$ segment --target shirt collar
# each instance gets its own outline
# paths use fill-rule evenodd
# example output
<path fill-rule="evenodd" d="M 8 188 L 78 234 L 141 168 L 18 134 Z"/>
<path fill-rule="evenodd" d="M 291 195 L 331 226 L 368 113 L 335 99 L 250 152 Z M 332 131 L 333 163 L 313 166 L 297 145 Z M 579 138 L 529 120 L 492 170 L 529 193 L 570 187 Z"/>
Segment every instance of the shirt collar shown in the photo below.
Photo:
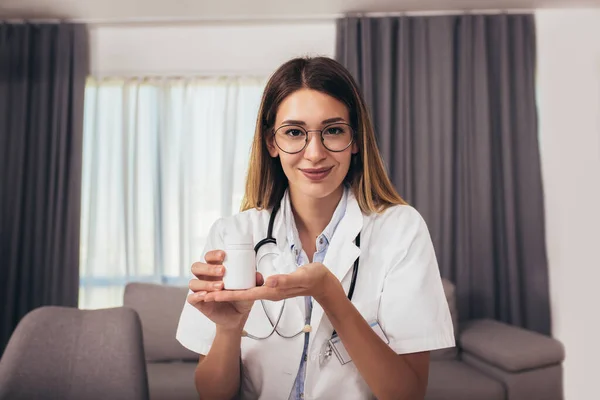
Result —
<path fill-rule="evenodd" d="M 285 193 L 284 197 L 283 208 L 284 223 L 287 228 L 287 240 L 292 250 L 297 249 L 299 252 L 302 247 L 292 210 L 288 188 Z M 336 229 L 346 212 L 349 188 L 345 185 L 342 197 L 339 202 L 329 223 L 317 239 L 317 243 L 322 239 L 326 242 L 322 245 L 327 245 L 330 243 Z M 321 246 L 318 244 L 317 249 Z"/>

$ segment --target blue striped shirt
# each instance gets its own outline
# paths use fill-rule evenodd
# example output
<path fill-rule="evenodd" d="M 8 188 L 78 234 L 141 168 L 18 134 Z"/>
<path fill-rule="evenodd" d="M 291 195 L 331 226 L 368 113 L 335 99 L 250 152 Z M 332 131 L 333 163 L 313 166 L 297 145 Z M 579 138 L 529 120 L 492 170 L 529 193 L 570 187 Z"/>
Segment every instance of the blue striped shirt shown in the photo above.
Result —
<path fill-rule="evenodd" d="M 342 198 L 338 204 L 330 222 L 322 233 L 316 238 L 316 251 L 313 257 L 313 262 L 323 262 L 329 246 L 332 237 L 339 223 L 342 219 L 346 211 L 347 197 L 349 189 L 345 187 Z M 289 201 L 289 194 L 286 192 L 286 206 L 284 210 L 285 223 L 288 228 L 287 239 L 292 251 L 296 258 L 296 263 L 298 267 L 309 263 L 309 259 L 303 249 L 299 236 Z M 298 373 L 288 400 L 302 400 L 304 397 L 304 390 L 305 384 L 307 355 L 310 333 L 305 333 L 304 346 Z M 312 304 L 312 298 L 309 296 L 305 296 L 305 325 L 311 324 Z"/>

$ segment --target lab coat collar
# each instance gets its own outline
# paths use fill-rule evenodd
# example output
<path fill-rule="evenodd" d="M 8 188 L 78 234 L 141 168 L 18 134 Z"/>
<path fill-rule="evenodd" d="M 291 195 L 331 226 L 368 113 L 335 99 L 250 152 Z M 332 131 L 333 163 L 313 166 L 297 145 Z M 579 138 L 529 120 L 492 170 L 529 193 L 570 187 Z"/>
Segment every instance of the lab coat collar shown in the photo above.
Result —
<path fill-rule="evenodd" d="M 294 251 L 297 265 L 300 265 L 300 260 L 303 258 L 299 256 L 299 251 L 302 250 L 302 246 L 292 210 L 289 190 L 286 190 L 280 211 L 284 217 L 284 223 L 286 227 L 287 239 L 289 247 Z M 322 242 L 326 240 L 326 247 L 331 243 L 332 237 L 337 227 L 345 214 L 349 189 L 350 188 L 344 185 L 342 196 L 338 203 L 330 221 L 321 234 L 317 237 L 316 250 L 320 251 L 324 246 Z M 313 254 L 307 254 L 308 258 Z"/>
<path fill-rule="evenodd" d="M 352 189 L 349 189 L 347 199 L 346 212 L 336 229 L 333 235 L 323 263 L 341 282 L 351 270 L 354 262 L 360 255 L 360 250 L 355 244 L 354 240 L 363 227 L 363 215 Z M 281 210 L 284 206 L 285 196 L 275 220 L 273 234 L 277 241 L 279 254 L 274 262 L 275 273 L 284 274 L 291 273 L 296 270 L 295 260 L 287 241 L 287 233 L 284 216 Z M 313 335 L 320 325 L 323 315 L 323 309 L 316 301 L 313 306 L 311 321 Z M 297 309 L 304 316 L 304 299 L 300 297 L 293 301 L 287 302 Z M 349 287 L 349 279 L 345 286 L 346 293 Z"/>

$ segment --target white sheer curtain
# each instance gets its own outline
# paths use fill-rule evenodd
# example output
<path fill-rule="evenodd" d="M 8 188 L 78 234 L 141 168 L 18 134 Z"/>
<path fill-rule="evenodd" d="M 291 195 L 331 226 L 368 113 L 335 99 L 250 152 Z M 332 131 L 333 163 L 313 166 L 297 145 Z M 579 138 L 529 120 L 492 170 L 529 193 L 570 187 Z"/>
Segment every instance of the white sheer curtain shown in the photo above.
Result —
<path fill-rule="evenodd" d="M 101 308 L 121 305 L 124 285 L 131 281 L 186 285 L 189 279 L 189 267 L 200 258 L 209 228 L 216 219 L 237 212 L 242 199 L 249 152 L 264 82 L 259 79 L 142 79 L 89 81 L 86 90 L 83 165 L 80 289 L 80 308 Z"/>

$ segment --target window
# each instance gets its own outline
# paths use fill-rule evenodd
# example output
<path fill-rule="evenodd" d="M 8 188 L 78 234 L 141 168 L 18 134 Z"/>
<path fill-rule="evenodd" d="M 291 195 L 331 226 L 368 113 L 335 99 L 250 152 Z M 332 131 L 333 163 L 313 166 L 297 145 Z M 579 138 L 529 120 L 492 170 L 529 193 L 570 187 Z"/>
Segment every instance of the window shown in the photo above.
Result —
<path fill-rule="evenodd" d="M 164 79 L 89 80 L 86 90 L 83 162 L 80 283 L 80 308 L 101 308 L 121 305 L 124 286 L 131 281 L 187 285 L 190 265 L 201 258 L 207 234 L 212 224 L 219 218 L 238 212 L 243 194 L 248 158 L 261 96 L 265 82 L 261 79 L 224 78 L 220 79 Z"/>

